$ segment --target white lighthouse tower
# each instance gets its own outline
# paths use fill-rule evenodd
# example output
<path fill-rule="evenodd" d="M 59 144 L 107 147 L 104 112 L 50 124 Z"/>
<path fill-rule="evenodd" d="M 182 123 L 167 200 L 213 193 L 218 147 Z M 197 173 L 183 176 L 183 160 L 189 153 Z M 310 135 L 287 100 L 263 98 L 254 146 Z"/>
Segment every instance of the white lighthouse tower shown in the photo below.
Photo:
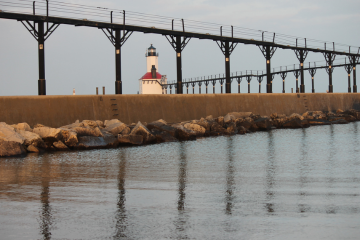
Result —
<path fill-rule="evenodd" d="M 158 71 L 158 56 L 160 56 L 156 53 L 156 49 L 151 43 L 151 45 L 148 49 L 145 55 L 147 62 L 147 72 L 143 77 L 139 79 L 139 93 L 142 94 L 164 94 L 163 88 L 162 85 L 167 83 L 167 80 L 166 75 L 161 75 Z"/>

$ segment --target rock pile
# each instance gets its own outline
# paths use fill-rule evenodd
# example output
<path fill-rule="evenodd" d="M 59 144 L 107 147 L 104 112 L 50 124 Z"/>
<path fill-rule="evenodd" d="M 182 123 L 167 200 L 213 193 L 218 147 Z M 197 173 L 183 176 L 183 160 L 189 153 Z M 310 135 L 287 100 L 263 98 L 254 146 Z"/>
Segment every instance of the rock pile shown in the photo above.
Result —
<path fill-rule="evenodd" d="M 24 155 L 28 152 L 36 153 L 46 151 L 62 151 L 82 149 L 114 148 L 119 146 L 130 145 L 138 145 L 190 140 L 202 137 L 226 135 L 243 134 L 259 131 L 267 131 L 278 128 L 305 128 L 316 125 L 345 124 L 351 122 L 360 120 L 360 111 L 354 110 L 353 109 L 344 111 L 339 109 L 335 112 L 329 112 L 315 111 L 307 112 L 301 115 L 296 113 L 291 114 L 290 116 L 274 113 L 269 116 L 262 116 L 254 114 L 250 112 L 233 112 L 226 115 L 215 118 L 210 115 L 205 118 L 177 123 L 168 123 L 161 119 L 148 124 L 139 122 L 128 125 L 117 119 L 103 121 L 87 120 L 80 121 L 58 128 L 53 128 L 39 124 L 37 124 L 32 128 L 26 123 L 21 123 L 13 125 L 9 125 L 0 121 L 0 157 Z"/>

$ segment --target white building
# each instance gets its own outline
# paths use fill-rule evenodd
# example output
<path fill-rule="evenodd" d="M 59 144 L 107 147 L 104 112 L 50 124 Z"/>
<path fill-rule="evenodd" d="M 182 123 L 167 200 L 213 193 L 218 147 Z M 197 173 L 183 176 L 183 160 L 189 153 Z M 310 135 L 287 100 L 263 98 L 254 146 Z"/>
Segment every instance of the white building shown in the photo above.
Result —
<path fill-rule="evenodd" d="M 143 77 L 139 79 L 139 93 L 142 94 L 164 94 L 165 92 L 162 87 L 162 84 L 166 84 L 167 80 L 166 75 L 161 75 L 158 71 L 158 54 L 156 53 L 156 49 L 151 43 L 151 45 L 148 49 L 145 55 L 147 62 L 147 72 Z"/>

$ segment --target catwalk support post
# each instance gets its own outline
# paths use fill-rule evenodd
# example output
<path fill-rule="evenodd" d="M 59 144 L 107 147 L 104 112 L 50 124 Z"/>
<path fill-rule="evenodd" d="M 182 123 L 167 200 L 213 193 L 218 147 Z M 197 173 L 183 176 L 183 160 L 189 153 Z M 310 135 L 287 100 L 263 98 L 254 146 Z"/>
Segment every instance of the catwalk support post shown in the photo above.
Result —
<path fill-rule="evenodd" d="M 121 69 L 121 34 L 119 29 L 118 29 L 116 30 L 115 31 L 115 67 L 116 71 L 115 88 L 115 94 L 122 94 L 122 81 L 121 76 L 122 78 Z"/>
<path fill-rule="evenodd" d="M 46 89 L 45 70 L 45 44 L 44 46 L 45 40 L 45 38 L 44 21 L 36 23 L 38 24 L 38 57 L 39 71 L 38 90 L 38 95 L 46 95 Z"/>

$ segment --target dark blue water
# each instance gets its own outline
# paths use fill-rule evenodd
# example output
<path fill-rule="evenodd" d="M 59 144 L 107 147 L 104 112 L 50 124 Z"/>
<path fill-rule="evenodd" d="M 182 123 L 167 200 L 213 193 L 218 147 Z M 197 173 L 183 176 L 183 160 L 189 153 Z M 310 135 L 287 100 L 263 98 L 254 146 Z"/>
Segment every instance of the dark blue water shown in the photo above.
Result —
<path fill-rule="evenodd" d="M 227 137 L 216 137 L 200 139 L 193 141 L 104 150 L 47 153 L 42 155 L 29 155 L 24 158 L 0 158 L 0 239 L 308 239 L 360 239 L 360 122 L 346 125 L 319 126 L 306 129 L 280 130 Z"/>

